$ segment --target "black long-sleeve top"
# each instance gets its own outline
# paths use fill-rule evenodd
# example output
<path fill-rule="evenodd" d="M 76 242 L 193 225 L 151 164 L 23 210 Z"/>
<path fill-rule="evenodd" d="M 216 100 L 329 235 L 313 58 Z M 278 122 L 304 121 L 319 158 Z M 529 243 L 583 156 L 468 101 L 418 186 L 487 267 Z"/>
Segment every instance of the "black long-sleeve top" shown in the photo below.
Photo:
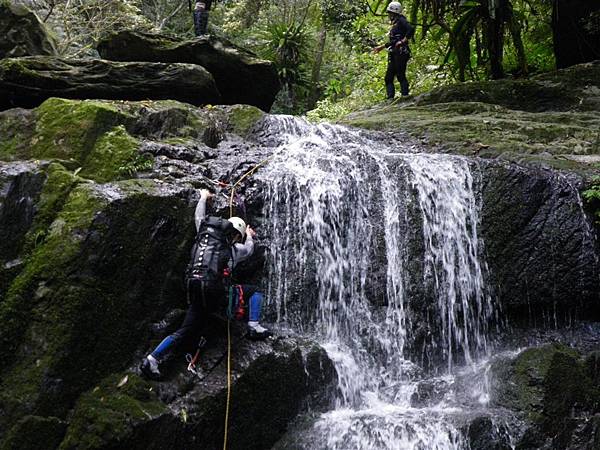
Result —
<path fill-rule="evenodd" d="M 389 42 L 385 46 L 389 49 L 393 49 L 397 43 L 406 37 L 408 40 L 414 36 L 415 29 L 408 21 L 404 15 L 398 15 L 395 19 L 390 30 L 389 35 Z M 406 46 L 408 49 L 408 44 Z"/>

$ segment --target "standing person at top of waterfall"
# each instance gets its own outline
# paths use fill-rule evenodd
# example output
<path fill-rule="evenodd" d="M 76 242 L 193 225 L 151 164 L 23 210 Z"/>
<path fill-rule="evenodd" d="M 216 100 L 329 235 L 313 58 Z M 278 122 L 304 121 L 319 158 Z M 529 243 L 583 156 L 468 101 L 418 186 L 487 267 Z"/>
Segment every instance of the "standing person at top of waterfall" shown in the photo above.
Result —
<path fill-rule="evenodd" d="M 229 308 L 228 314 L 239 319 L 248 318 L 247 338 L 251 340 L 263 340 L 273 335 L 270 331 L 259 324 L 264 296 L 255 285 L 233 283 L 232 279 L 236 266 L 253 255 L 255 231 L 239 217 L 232 217 L 228 220 L 214 216 L 206 216 L 206 203 L 214 197 L 208 190 L 203 189 L 195 211 L 196 240 L 192 250 L 191 259 L 186 272 L 186 288 L 189 307 L 182 325 L 176 332 L 168 336 L 142 361 L 141 370 L 147 378 L 158 379 L 162 376 L 158 367 L 166 358 L 184 342 L 193 339 L 200 340 L 200 335 L 206 325 L 208 315 L 225 307 Z"/>
<path fill-rule="evenodd" d="M 388 99 L 393 99 L 395 95 L 394 77 L 397 77 L 401 88 L 401 94 L 406 97 L 409 93 L 409 84 L 406 75 L 407 64 L 411 54 L 408 42 L 414 35 L 415 30 L 403 14 L 403 7 L 398 1 L 393 1 L 388 4 L 387 11 L 391 24 L 391 28 L 389 34 L 389 42 L 373 48 L 373 53 L 378 53 L 386 47 L 388 51 L 388 63 L 385 78 L 386 93 Z"/>
<path fill-rule="evenodd" d="M 209 11 L 212 4 L 212 0 L 203 0 L 199 1 L 195 1 L 193 15 L 195 35 L 200 36 L 207 35 L 207 30 L 209 15 Z"/>

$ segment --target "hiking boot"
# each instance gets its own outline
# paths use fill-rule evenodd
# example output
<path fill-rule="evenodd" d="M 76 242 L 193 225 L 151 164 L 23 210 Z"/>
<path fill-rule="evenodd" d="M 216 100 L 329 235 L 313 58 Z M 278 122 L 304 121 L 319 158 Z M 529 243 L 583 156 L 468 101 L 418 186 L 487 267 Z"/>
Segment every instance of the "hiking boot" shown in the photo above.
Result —
<path fill-rule="evenodd" d="M 162 377 L 158 367 L 158 362 L 152 355 L 148 355 L 142 362 L 140 366 L 140 369 L 144 377 L 151 380 L 158 380 Z"/>
<path fill-rule="evenodd" d="M 264 340 L 274 335 L 273 333 L 267 329 L 261 326 L 260 324 L 256 323 L 251 324 L 249 323 L 248 327 L 248 331 L 246 337 L 250 340 L 255 341 L 259 341 Z"/>

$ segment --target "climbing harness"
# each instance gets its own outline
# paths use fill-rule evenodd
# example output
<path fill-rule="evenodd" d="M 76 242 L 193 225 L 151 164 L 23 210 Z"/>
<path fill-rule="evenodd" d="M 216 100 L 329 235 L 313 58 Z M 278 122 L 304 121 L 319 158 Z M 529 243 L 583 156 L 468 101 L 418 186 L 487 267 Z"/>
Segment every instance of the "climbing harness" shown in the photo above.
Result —
<path fill-rule="evenodd" d="M 245 313 L 245 309 L 244 294 L 243 289 L 241 285 L 233 285 L 229 287 L 228 294 L 228 307 L 226 312 L 228 320 L 234 319 L 239 320 L 243 319 Z"/>

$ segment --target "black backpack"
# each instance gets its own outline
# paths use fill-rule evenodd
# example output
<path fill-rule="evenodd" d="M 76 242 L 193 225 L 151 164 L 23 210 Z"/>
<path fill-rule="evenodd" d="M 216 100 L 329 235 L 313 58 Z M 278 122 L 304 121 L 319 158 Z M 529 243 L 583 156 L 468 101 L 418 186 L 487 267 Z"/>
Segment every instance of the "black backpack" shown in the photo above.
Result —
<path fill-rule="evenodd" d="M 186 272 L 186 278 L 197 277 L 209 283 L 222 283 L 224 272 L 228 265 L 229 261 L 232 257 L 231 245 L 227 238 L 236 231 L 232 223 L 227 220 L 218 217 L 210 216 L 201 221 L 201 223 L 191 253 L 191 259 Z"/>

